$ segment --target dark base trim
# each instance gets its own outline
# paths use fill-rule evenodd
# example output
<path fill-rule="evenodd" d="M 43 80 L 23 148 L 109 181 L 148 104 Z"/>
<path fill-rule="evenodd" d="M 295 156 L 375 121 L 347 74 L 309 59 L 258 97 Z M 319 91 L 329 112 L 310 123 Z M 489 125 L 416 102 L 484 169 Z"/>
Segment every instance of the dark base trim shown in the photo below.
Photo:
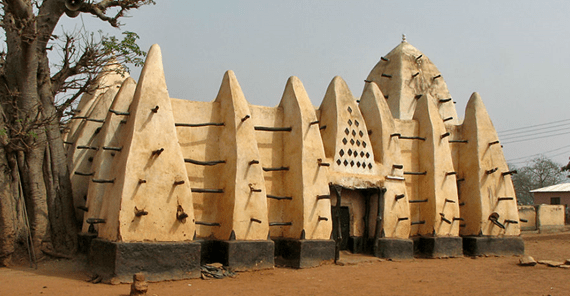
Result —
<path fill-rule="evenodd" d="M 386 238 L 378 238 L 374 244 L 373 252 L 374 256 L 381 258 L 394 259 L 412 259 L 414 256 L 414 242 L 410 239 Z"/>
<path fill-rule="evenodd" d="M 420 255 L 420 248 L 419 250 L 420 242 L 420 237 L 418 236 L 410 237 L 410 238 L 413 242 L 413 251 L 415 258 L 416 256 L 419 257 Z"/>
<path fill-rule="evenodd" d="M 269 269 L 274 267 L 274 259 L 275 247 L 274 242 L 270 240 L 256 241 L 225 241 L 204 239 L 195 241 L 201 245 L 202 249 L 201 264 L 216 263 L 220 263 L 231 268 L 235 271 L 252 270 Z"/>
<path fill-rule="evenodd" d="M 127 283 L 132 282 L 134 274 L 140 272 L 144 273 L 148 281 L 178 280 L 183 279 L 197 278 L 201 276 L 200 265 L 200 244 L 195 242 L 132 242 L 128 243 L 122 242 L 113 242 L 97 238 L 92 240 L 88 258 L 91 269 L 94 273 L 102 277 L 104 283 Z"/>
<path fill-rule="evenodd" d="M 348 238 L 348 242 L 347 247 L 350 252 L 354 254 L 357 253 L 365 253 L 369 252 L 370 247 L 365 243 L 367 243 L 363 236 L 351 236 L 349 237 Z M 368 243 L 373 243 L 369 241 L 368 241 Z"/>
<path fill-rule="evenodd" d="M 463 241 L 461 237 L 421 237 L 417 240 L 418 244 L 417 249 L 417 254 L 419 257 L 432 258 L 459 257 L 463 256 Z"/>
<path fill-rule="evenodd" d="M 97 234 L 87 233 L 79 233 L 78 236 L 78 252 L 82 254 L 88 254 L 90 249 L 91 244 L 93 239 L 97 238 Z"/>
<path fill-rule="evenodd" d="M 302 240 L 282 238 L 275 238 L 275 260 L 277 265 L 298 268 L 316 267 L 326 262 L 334 261 L 335 257 L 335 242 L 332 240 Z"/>
<path fill-rule="evenodd" d="M 212 263 L 222 263 L 220 255 L 218 250 L 222 247 L 219 247 L 220 241 L 208 239 L 198 239 L 194 241 L 201 245 L 201 259 L 199 264 L 204 265 Z"/>
<path fill-rule="evenodd" d="M 479 237 L 472 236 L 468 237 L 463 237 L 463 250 L 465 255 L 468 256 L 495 255 L 501 256 L 514 255 L 524 255 L 524 242 L 521 237 Z"/>

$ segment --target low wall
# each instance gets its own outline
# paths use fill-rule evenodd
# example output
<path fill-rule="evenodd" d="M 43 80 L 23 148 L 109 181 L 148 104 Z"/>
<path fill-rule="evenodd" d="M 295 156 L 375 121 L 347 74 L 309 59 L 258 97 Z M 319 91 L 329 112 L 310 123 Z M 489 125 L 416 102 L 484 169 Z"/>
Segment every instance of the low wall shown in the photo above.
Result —
<path fill-rule="evenodd" d="M 520 225 L 521 231 L 532 231 L 537 230 L 537 223 L 536 210 L 535 206 L 529 205 L 519 205 L 518 208 L 520 221 Z"/>
<path fill-rule="evenodd" d="M 565 210 L 564 205 L 543 205 L 537 205 L 537 227 L 541 233 L 561 231 L 564 230 L 565 220 Z"/>
<path fill-rule="evenodd" d="M 526 206 L 518 206 L 519 215 L 521 220 L 521 231 L 532 231 L 537 230 L 541 233 L 545 233 L 563 231 L 565 228 L 565 209 L 564 205 L 552 205 L 540 204 L 542 205 Z"/>

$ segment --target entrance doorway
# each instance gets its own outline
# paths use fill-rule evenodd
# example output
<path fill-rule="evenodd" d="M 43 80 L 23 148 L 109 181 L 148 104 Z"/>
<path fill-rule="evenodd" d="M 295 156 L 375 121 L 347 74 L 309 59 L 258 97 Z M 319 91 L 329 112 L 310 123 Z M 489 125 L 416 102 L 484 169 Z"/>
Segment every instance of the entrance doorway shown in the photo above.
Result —
<path fill-rule="evenodd" d="M 370 188 L 356 189 L 346 188 L 336 185 L 331 185 L 331 212 L 333 219 L 333 232 L 332 237 L 337 243 L 337 251 L 343 250 L 347 250 L 353 253 L 371 253 L 376 232 L 376 222 L 378 218 L 378 213 L 383 213 L 379 210 L 378 203 L 379 196 L 384 196 L 377 194 L 380 192 L 379 188 Z"/>

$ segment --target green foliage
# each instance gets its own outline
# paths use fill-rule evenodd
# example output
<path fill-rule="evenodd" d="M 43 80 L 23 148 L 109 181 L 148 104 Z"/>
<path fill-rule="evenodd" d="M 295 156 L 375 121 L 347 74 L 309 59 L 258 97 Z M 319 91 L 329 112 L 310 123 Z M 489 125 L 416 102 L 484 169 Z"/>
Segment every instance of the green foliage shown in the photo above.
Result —
<path fill-rule="evenodd" d="M 137 67 L 144 65 L 144 59 L 142 58 L 146 56 L 146 52 L 140 49 L 140 48 L 136 42 L 140 37 L 134 32 L 127 31 L 123 32 L 124 38 L 121 40 L 114 36 L 102 35 L 101 42 L 103 49 L 105 55 L 114 55 L 120 58 L 122 60 L 120 61 L 126 68 L 126 64 L 133 64 Z M 101 35 L 103 33 L 100 31 Z"/>
<path fill-rule="evenodd" d="M 519 204 L 523 204 L 530 205 L 534 204 L 534 199 L 532 193 L 529 191 L 536 189 L 558 184 L 564 181 L 565 177 L 560 168 L 561 166 L 545 156 L 540 156 L 533 159 L 525 166 L 518 168 L 511 166 L 510 169 L 516 169 L 518 173 L 512 176 L 514 186 Z"/>
<path fill-rule="evenodd" d="M 54 64 L 53 68 L 59 71 L 51 77 L 56 97 L 56 107 L 61 120 L 75 103 L 77 99 L 85 92 L 91 93 L 100 87 L 97 78 L 111 71 L 121 75 L 130 72 L 129 65 L 137 67 L 143 66 L 146 52 L 142 50 L 137 43 L 139 36 L 134 32 L 122 32 L 122 36 L 115 36 L 107 34 L 100 30 L 98 34 L 86 31 L 85 27 L 71 32 L 64 32 L 63 37 L 54 38 L 54 42 L 63 54 L 62 59 Z"/>

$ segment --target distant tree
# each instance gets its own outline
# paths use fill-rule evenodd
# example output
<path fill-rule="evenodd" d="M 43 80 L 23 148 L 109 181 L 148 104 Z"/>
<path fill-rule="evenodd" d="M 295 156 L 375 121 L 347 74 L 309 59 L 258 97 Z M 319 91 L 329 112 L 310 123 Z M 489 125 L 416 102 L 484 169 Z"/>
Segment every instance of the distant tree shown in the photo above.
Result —
<path fill-rule="evenodd" d="M 41 256 L 41 252 L 66 257 L 72 255 L 77 247 L 77 229 L 72 200 L 71 185 L 60 128 L 65 112 L 82 93 L 94 91 L 97 84 L 96 78 L 109 62 L 120 63 L 138 62 L 143 53 L 135 43 L 138 35 L 127 32 L 122 40 L 109 36 L 82 31 L 55 35 L 54 31 L 61 18 L 65 16 L 75 17 L 81 14 L 89 14 L 117 28 L 120 20 L 128 11 L 155 2 L 149 0 L 0 0 L 0 26 L 4 37 L 1 41 L 0 60 L 0 266 L 8 264 L 11 256 L 20 246 Z M 61 60 L 50 60 L 47 54 L 52 51 L 59 53 Z M 60 102 L 61 94 L 67 94 Z"/>
<path fill-rule="evenodd" d="M 511 165 L 511 169 L 516 169 L 518 173 L 512 176 L 518 202 L 520 204 L 532 205 L 534 202 L 533 195 L 529 192 L 532 190 L 558 184 L 565 180 L 565 175 L 562 173 L 561 166 L 545 156 L 540 156 L 533 159 L 525 166 L 518 168 Z"/>
<path fill-rule="evenodd" d="M 564 165 L 566 166 L 561 167 L 561 171 L 564 172 L 570 172 L 570 162 L 567 163 L 569 164 Z M 570 175 L 565 176 L 569 178 L 570 178 Z"/>

